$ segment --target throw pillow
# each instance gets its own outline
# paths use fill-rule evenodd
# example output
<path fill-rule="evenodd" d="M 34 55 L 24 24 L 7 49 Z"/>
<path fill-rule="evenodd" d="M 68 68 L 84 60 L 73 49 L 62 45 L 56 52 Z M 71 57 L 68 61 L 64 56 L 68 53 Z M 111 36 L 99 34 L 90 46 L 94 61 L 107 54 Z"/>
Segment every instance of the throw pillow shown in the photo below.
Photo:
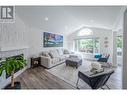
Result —
<path fill-rule="evenodd" d="M 51 52 L 49 52 L 49 55 L 52 57 L 50 58 L 54 58 Z"/>
<path fill-rule="evenodd" d="M 101 54 L 97 54 L 93 57 L 97 58 L 101 58 L 103 56 Z"/>
<path fill-rule="evenodd" d="M 51 57 L 48 52 L 43 52 L 42 55 L 48 57 L 50 57 L 51 59 Z"/>
<path fill-rule="evenodd" d="M 70 54 L 70 53 L 66 48 L 64 51 L 64 54 Z"/>
<path fill-rule="evenodd" d="M 63 50 L 62 49 L 58 49 L 59 55 L 63 55 Z"/>

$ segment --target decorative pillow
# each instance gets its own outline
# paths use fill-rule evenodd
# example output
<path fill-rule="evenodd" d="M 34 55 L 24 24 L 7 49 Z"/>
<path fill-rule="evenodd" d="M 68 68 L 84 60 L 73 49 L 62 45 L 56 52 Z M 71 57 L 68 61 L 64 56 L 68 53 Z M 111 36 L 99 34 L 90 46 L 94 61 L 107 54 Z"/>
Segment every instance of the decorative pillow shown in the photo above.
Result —
<path fill-rule="evenodd" d="M 58 49 L 58 51 L 59 55 L 63 55 L 63 50 L 62 49 Z"/>
<path fill-rule="evenodd" d="M 97 54 L 93 57 L 97 58 L 101 58 L 103 56 L 101 54 Z"/>
<path fill-rule="evenodd" d="M 66 48 L 64 51 L 64 54 L 70 54 L 70 53 Z"/>
<path fill-rule="evenodd" d="M 54 58 L 52 54 L 52 53 L 49 52 L 49 55 L 52 57 L 50 58 Z"/>
<path fill-rule="evenodd" d="M 42 55 L 48 57 L 50 57 L 51 59 L 51 57 L 48 52 L 43 52 Z"/>

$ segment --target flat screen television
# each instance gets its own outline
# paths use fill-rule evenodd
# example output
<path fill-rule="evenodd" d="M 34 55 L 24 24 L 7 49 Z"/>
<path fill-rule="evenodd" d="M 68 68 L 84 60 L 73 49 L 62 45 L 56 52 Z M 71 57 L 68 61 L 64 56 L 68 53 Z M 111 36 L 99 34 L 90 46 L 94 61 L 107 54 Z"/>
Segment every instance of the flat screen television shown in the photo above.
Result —
<path fill-rule="evenodd" d="M 61 35 L 51 33 L 45 32 L 44 31 L 43 38 L 43 42 L 44 42 L 43 46 L 46 47 L 63 47 L 63 36 Z"/>

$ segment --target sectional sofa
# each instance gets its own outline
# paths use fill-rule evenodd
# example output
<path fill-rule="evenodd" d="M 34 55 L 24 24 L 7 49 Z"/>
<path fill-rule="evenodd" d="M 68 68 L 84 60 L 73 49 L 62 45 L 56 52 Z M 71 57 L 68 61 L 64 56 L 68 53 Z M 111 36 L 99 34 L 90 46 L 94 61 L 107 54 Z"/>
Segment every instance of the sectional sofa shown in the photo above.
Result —
<path fill-rule="evenodd" d="M 57 65 L 65 62 L 66 58 L 68 58 L 71 54 L 75 54 L 72 52 L 70 52 L 66 49 L 53 49 L 55 50 L 43 51 L 40 56 L 41 58 L 41 65 L 47 68 L 50 68 Z"/>

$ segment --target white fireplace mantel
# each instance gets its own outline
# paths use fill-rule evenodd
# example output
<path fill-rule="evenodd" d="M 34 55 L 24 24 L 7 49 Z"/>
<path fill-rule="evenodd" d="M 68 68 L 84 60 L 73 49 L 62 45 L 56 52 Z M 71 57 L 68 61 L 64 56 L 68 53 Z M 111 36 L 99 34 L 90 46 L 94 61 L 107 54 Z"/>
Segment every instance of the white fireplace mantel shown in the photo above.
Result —
<path fill-rule="evenodd" d="M 20 47 L 0 47 L 0 51 L 2 52 L 7 51 L 19 50 L 26 49 L 30 48 L 27 46 L 22 46 Z"/>

